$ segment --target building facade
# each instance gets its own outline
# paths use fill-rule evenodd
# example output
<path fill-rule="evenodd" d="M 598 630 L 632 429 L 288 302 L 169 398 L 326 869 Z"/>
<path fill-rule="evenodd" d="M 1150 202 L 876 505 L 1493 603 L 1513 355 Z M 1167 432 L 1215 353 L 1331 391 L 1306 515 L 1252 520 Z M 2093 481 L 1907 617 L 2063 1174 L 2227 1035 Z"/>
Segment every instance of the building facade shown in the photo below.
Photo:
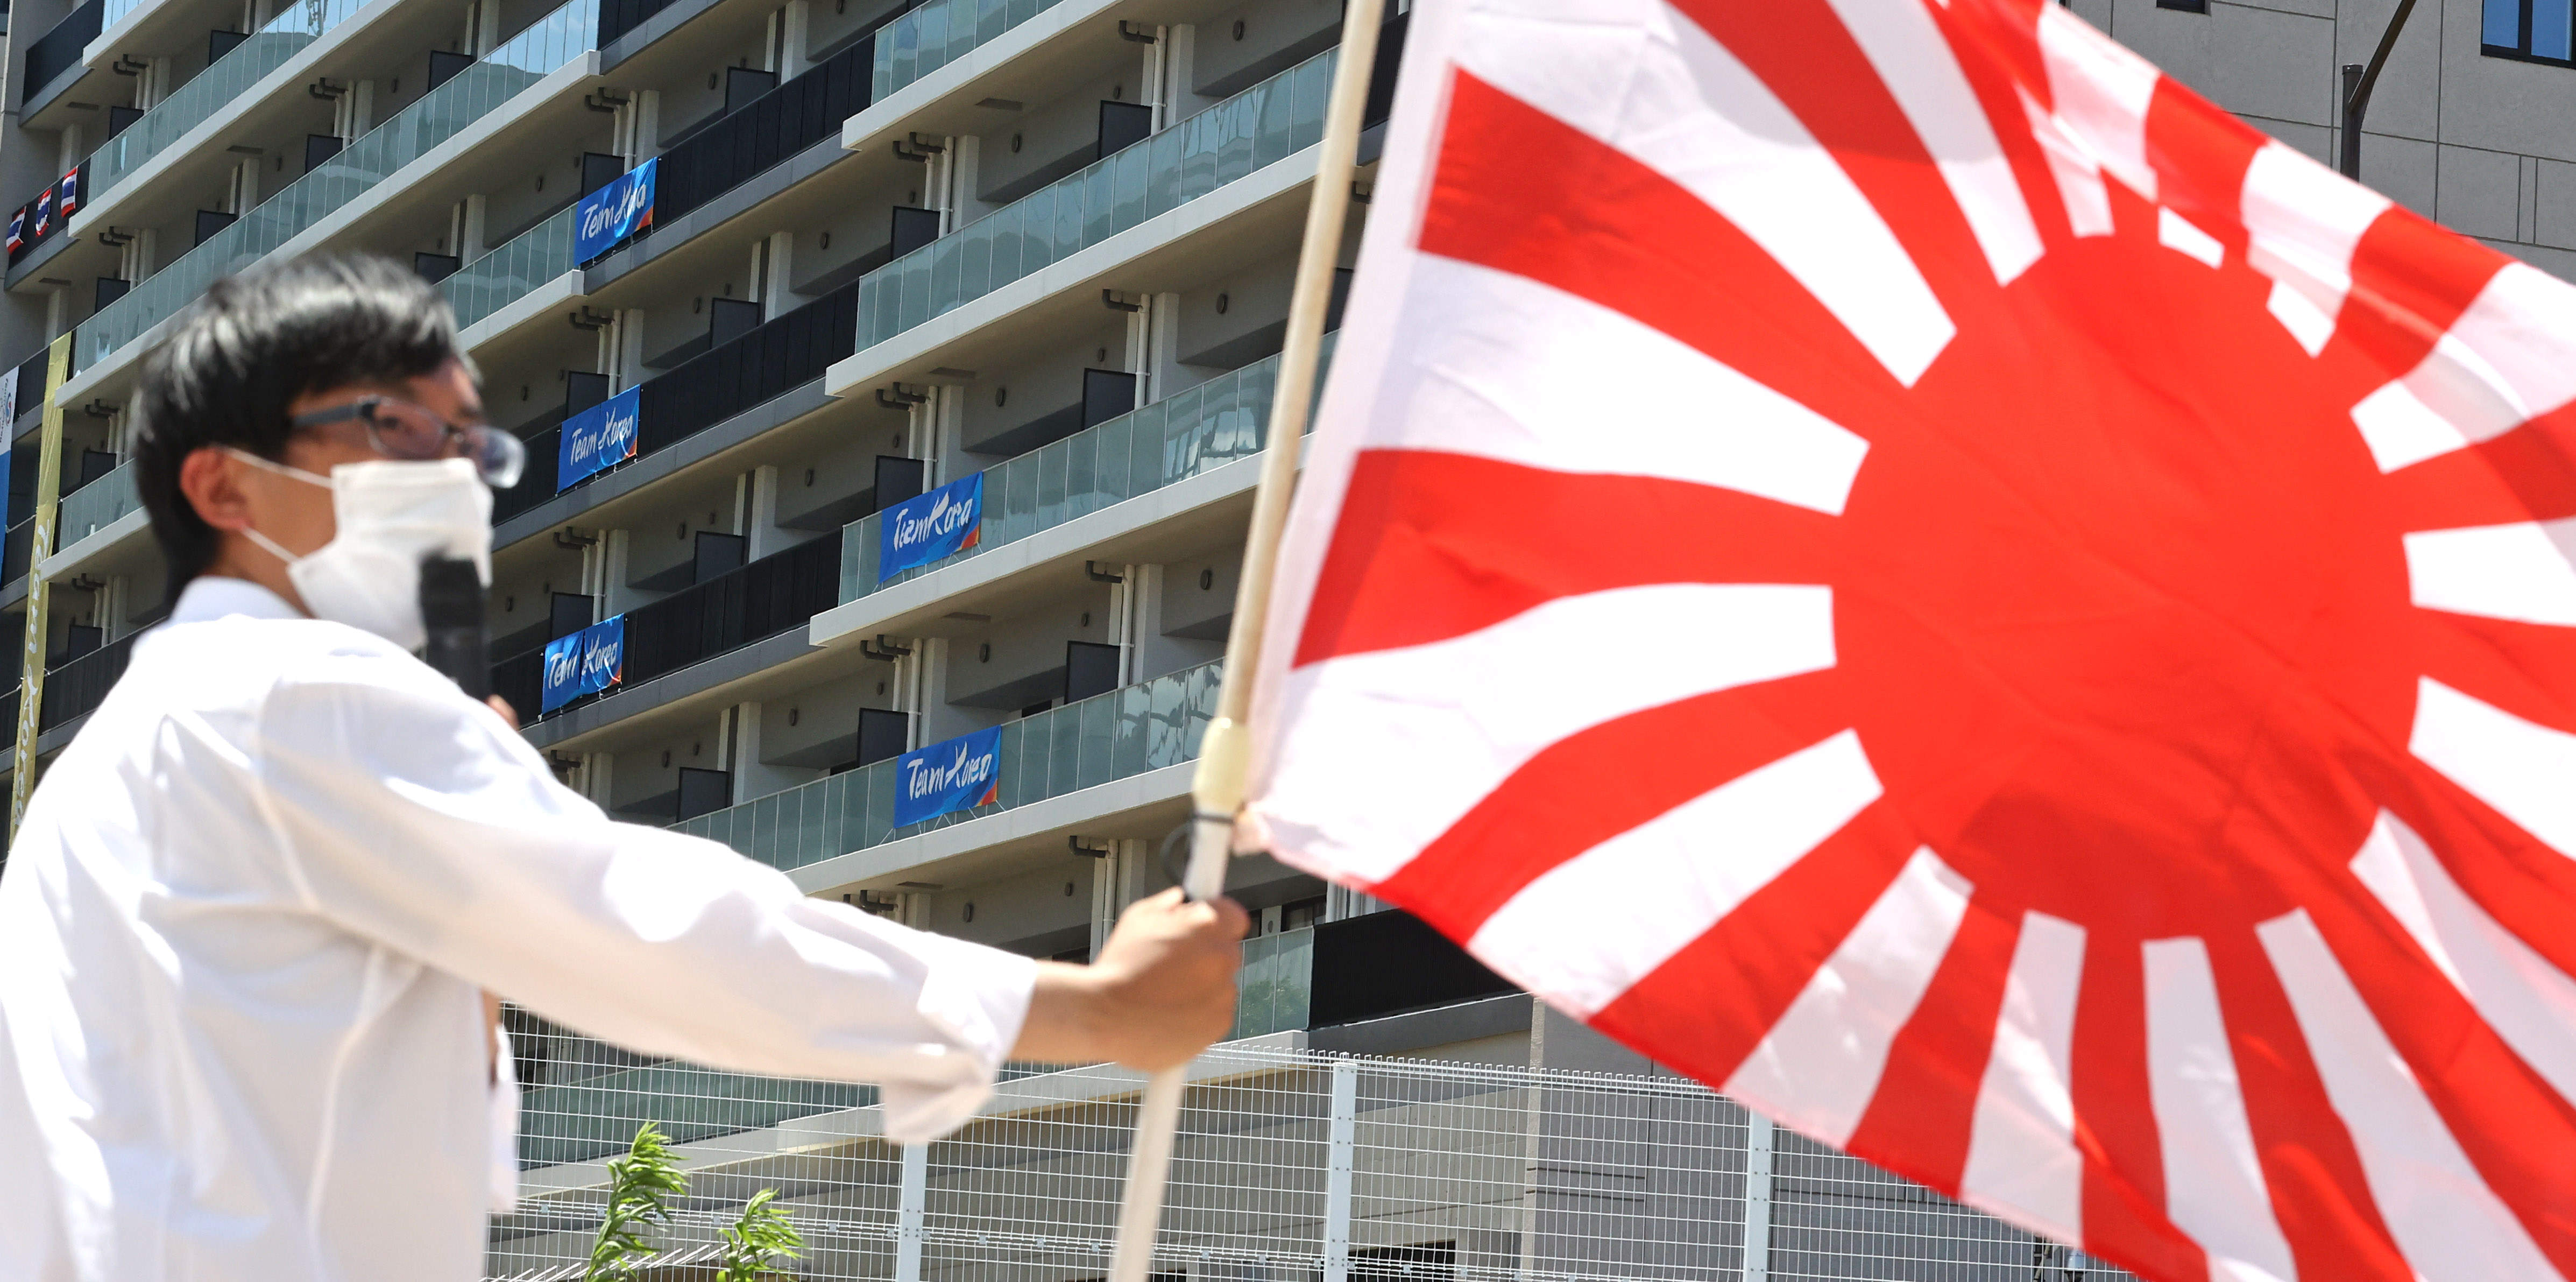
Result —
<path fill-rule="evenodd" d="M 492 675 L 562 779 L 623 819 L 684 826 L 786 871 L 807 893 L 1037 957 L 1086 958 L 1125 903 L 1171 883 L 1161 864 L 1217 687 L 1259 450 L 1300 425 L 1268 422 L 1291 274 L 1342 14 L 1331 0 L 17 0 L 7 28 L 0 196 L 11 208 L 0 360 L 14 366 L 0 629 L 20 638 L 5 702 L 19 796 L 97 704 L 168 593 L 127 469 L 128 409 L 142 354 L 208 282 L 261 260 L 329 246 L 407 259 L 453 302 L 494 419 L 529 442 L 530 476 L 497 497 Z M 1654 1080 L 1654 1068 L 1544 1015 L 1414 922 L 1260 857 L 1231 877 L 1257 922 L 1238 1034 L 1287 1057 L 1241 1073 L 1286 1082 L 1330 1136 L 1332 1051 Z M 2362 177 L 2403 203 L 2560 275 L 2576 275 L 2576 69 L 2567 0 L 2423 0 L 2397 44 L 2367 118 Z M 2071 0 L 2072 8 L 2259 127 L 2323 161 L 2335 155 L 2339 66 L 2368 59 L 2398 0 Z M 530 1178 L 569 1190 L 596 1176 L 597 1144 L 639 1121 L 718 1115 L 709 1135 L 793 1147 L 774 1083 L 608 1091 L 590 1085 L 614 1053 L 518 1016 L 531 1095 Z M 1454 1271 L 1594 1273 L 1496 1263 L 1540 1249 L 1536 1215 L 1497 1209 L 1467 1237 L 1344 1241 L 1339 1272 L 1408 1273 L 1441 1241 Z M 937 759 L 982 761 L 988 787 L 927 818 L 914 776 Z M 1535 1183 L 1544 1135 L 1519 1131 L 1510 1204 L 1611 1194 Z M 885 1153 L 891 1255 L 850 1275 L 921 1278 L 901 1267 L 903 1154 Z M 1614 1185 L 1661 1159 L 1578 1145 L 1567 1161 Z M 1739 1236 L 1677 1246 L 1693 1272 L 1751 1270 Z M 1408 17 L 1393 5 L 1368 120 L 1382 120 Z M 1078 1282 L 1102 1269 L 1073 1256 L 1015 1265 L 1035 1282 Z M 1755 1147 L 1745 1138 L 1710 1173 L 1744 1203 Z M 1907 1276 L 1881 1244 L 1819 1275 Z M 1529 1126 L 1549 1079 L 1491 1079 Z M 1983 1220 L 2007 1271 L 2050 1262 Z M 792 1117 L 865 1112 L 855 1094 Z M 1368 208 L 1357 203 L 1341 256 L 1350 264 Z M 1860 1200 L 1930 1195 L 1885 1181 Z"/>

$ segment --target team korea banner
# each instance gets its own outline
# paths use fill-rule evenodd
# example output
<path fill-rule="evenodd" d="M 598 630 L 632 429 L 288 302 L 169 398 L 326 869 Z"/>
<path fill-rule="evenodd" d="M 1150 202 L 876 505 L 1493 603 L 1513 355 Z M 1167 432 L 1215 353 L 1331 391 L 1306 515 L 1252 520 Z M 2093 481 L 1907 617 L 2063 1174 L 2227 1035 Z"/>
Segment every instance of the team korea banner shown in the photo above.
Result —
<path fill-rule="evenodd" d="M 882 583 L 903 571 L 925 565 L 976 547 L 980 539 L 980 521 L 983 493 L 983 473 L 979 472 L 888 508 L 880 520 L 878 581 Z"/>
<path fill-rule="evenodd" d="M 640 384 L 564 420 L 559 434 L 556 486 L 559 491 L 608 468 L 636 457 L 640 442 Z"/>
<path fill-rule="evenodd" d="M 904 754 L 897 761 L 894 827 L 900 827 L 991 803 L 997 798 L 1001 728 L 995 727 L 936 743 Z"/>
<path fill-rule="evenodd" d="M 622 682 L 625 625 L 622 613 L 547 644 L 542 659 L 540 713 L 549 713 L 577 699 L 610 690 Z"/>
<path fill-rule="evenodd" d="M 586 263 L 608 252 L 638 231 L 652 225 L 658 158 L 650 159 L 581 199 L 576 215 L 576 261 Z"/>
<path fill-rule="evenodd" d="M 1287 535 L 1257 679 L 1250 802 L 1237 840 L 1410 909 L 1552 1005 L 1800 1131 L 2161 1282 L 2529 1282 L 2576 1277 L 2576 372 L 2576 289 L 2417 217 L 2225 114 L 2051 2 L 2002 0 L 1420 0 L 1342 341 Z"/>

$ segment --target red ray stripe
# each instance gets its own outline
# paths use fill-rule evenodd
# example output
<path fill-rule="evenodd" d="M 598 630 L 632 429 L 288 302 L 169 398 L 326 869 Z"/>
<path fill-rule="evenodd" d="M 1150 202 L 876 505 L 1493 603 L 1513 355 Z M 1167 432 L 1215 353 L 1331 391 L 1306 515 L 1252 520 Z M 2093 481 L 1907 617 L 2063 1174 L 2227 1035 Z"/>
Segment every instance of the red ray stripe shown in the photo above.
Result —
<path fill-rule="evenodd" d="M 1872 422 L 1900 410 L 1894 378 L 1789 272 L 1715 210 L 1664 176 L 1462 71 L 1456 84 L 1420 239 L 1421 250 L 1518 274 L 1593 301 L 1666 333 L 1838 422 Z"/>
<path fill-rule="evenodd" d="M 2576 916 L 2576 863 L 2535 838 L 2429 766 L 2409 759 L 2396 780 L 2370 782 L 2385 805 L 2423 838 L 2462 890 L 2495 920 L 2561 971 L 2576 975 L 2576 937 L 2564 925 Z"/>
<path fill-rule="evenodd" d="M 1852 1153 L 1954 1197 L 1958 1194 L 1976 1103 L 1988 1062 L 2021 918 L 2019 905 L 2000 902 L 1982 889 L 1971 900 L 1950 948 L 1911 1020 L 1894 1040 L 1880 1085 L 1846 1147 Z"/>
<path fill-rule="evenodd" d="M 1368 450 L 1358 455 L 1293 663 L 1439 641 L 1470 633 L 1556 598 L 1623 587 L 1688 582 L 1818 583 L 1829 573 L 1834 517 L 1746 494 L 1657 477 L 1559 473 L 1465 455 L 1405 450 Z"/>
<path fill-rule="evenodd" d="M 1829 670 L 1701 695 L 1597 725 L 1560 740 L 1531 759 L 1372 893 L 1406 906 L 1452 937 L 1467 939 L 1499 908 L 1538 877 L 1600 843 L 1630 830 L 1757 767 L 1814 744 L 1849 726 L 1836 674 Z"/>
<path fill-rule="evenodd" d="M 2255 157 L 2266 141 L 2265 136 L 2168 77 L 2161 77 L 2151 98 L 2146 123 L 2146 157 L 2158 176 L 2158 200 L 2222 242 L 2232 254 L 2241 255 L 2249 239 L 2242 222 L 2242 183 Z"/>
<path fill-rule="evenodd" d="M 2041 11 L 2047 0 L 1967 0 L 1961 3 L 1929 6 L 1936 17 L 1944 20 L 1955 48 L 1965 40 L 1974 42 L 1986 58 L 2005 71 L 2045 113 L 2055 109 L 2038 34 Z M 2017 107 L 2013 119 L 2021 118 Z"/>
<path fill-rule="evenodd" d="M 2354 381 L 2354 400 L 2414 368 L 2508 259 L 2502 254 L 2441 227 L 2401 207 L 2393 207 L 2380 216 L 2357 242 L 2352 265 L 2353 285 L 2339 313 L 2336 333 L 2319 355 L 2321 367 Z"/>
<path fill-rule="evenodd" d="M 1992 308 L 1997 286 L 1984 253 L 1922 140 L 1843 22 L 1822 0 L 1772 0 L 1758 5 L 1732 0 L 1675 0 L 1675 6 L 1749 66 L 1831 155 L 1892 230 L 1961 330 L 1978 323 L 1971 313 Z"/>
<path fill-rule="evenodd" d="M 2576 404 L 2536 418 L 2499 437 L 2418 462 L 2386 477 L 2388 499 L 2405 530 L 2426 530 L 2509 523 L 2527 520 L 2557 520 L 2576 515 Z"/>
<path fill-rule="evenodd" d="M 2307 902 L 2311 918 L 2452 1134 L 2495 1196 L 2507 1206 L 2562 1275 L 2576 1278 L 2576 1111 L 2529 1068 L 2359 884 L 2348 883 L 2346 895 L 2316 895 Z"/>
<path fill-rule="evenodd" d="M 1881 802 L 1872 806 L 1594 1017 L 1592 1026 L 1703 1082 L 1723 1083 L 1736 1071 L 1903 867 L 1918 843 L 1895 808 Z"/>
<path fill-rule="evenodd" d="M 2275 1217 L 2289 1245 L 2299 1278 L 2345 1282 L 2415 1282 L 2415 1273 L 2399 1253 L 2370 1194 L 2350 1138 L 2330 1104 L 2283 990 L 2253 935 L 2217 933 L 2206 940 L 2256 1148 Z"/>
<path fill-rule="evenodd" d="M 2030 72 L 2036 74 L 2035 10 L 2008 51 L 1988 39 L 1976 22 L 1956 15 L 1985 5 L 1937 6 L 1926 6 L 1943 32 L 1998 139 L 2046 250 L 2053 252 L 2074 240 L 2061 195 L 2042 149 L 2032 132 L 2013 70 L 2024 56 L 2031 60 Z M 2047 102 L 2047 88 L 2043 74 L 2033 92 L 2037 101 Z"/>
<path fill-rule="evenodd" d="M 2071 1089 L 2076 1116 L 2075 1143 L 2083 1158 L 2082 1220 L 2085 1250 L 2163 1282 L 2190 1282 L 2207 1277 L 2206 1254 L 2169 1221 L 2161 1142 L 2148 1078 L 2143 963 L 2139 940 L 2096 933 L 2088 937 L 2072 1044 Z"/>
<path fill-rule="evenodd" d="M 2425 675 L 2519 717 L 2576 735 L 2576 629 L 2427 611 L 2419 617 Z"/>

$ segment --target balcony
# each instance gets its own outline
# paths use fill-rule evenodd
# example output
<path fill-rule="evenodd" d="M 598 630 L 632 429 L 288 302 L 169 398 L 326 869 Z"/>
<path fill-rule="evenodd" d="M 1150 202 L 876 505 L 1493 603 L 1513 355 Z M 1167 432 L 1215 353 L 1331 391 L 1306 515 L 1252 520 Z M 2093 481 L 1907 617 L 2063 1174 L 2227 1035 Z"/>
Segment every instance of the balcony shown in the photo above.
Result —
<path fill-rule="evenodd" d="M 136 631 L 49 669 L 44 679 L 44 699 L 39 718 L 39 733 L 52 731 L 95 710 L 126 669 L 134 643 L 143 633 Z"/>
<path fill-rule="evenodd" d="M 883 514 L 873 514 L 844 527 L 840 603 L 850 602 L 1254 454 L 1265 446 L 1279 360 L 1274 355 L 986 470 L 984 486 L 987 508 L 978 545 L 944 560 L 879 576 Z M 1328 367 L 1337 335 L 1327 334 L 1317 372 L 1318 388 Z"/>
<path fill-rule="evenodd" d="M 1311 146 L 1319 140 L 1336 54 L 1329 50 L 862 277 L 859 287 L 859 348 L 871 347 Z M 1380 68 L 1389 86 L 1404 25 L 1400 17 L 1381 38 Z"/>
<path fill-rule="evenodd" d="M 593 47 L 599 0 L 572 0 L 409 106 L 100 311 L 80 327 L 74 349 L 76 372 L 94 367 L 197 298 L 218 278 L 250 266 L 339 210 Z"/>
<path fill-rule="evenodd" d="M 717 655 L 805 625 L 815 613 L 832 605 L 839 572 L 840 544 L 825 536 L 805 542 L 681 590 L 653 603 L 627 611 L 622 681 L 601 699 Z M 499 661 L 493 669 L 493 687 L 531 724 L 544 718 L 531 713 L 541 706 L 543 647 Z M 578 700 L 544 715 L 551 716 L 581 705 Z"/>
<path fill-rule="evenodd" d="M 133 463 L 130 459 L 104 476 L 64 496 L 60 506 L 60 518 L 55 548 L 59 552 L 108 527 L 122 517 L 141 508 Z"/>
<path fill-rule="evenodd" d="M 91 153 L 85 203 L 96 203 L 215 114 L 224 105 L 244 94 L 298 53 L 357 13 L 369 0 L 305 0 L 290 6 Z"/>
<path fill-rule="evenodd" d="M 579 266 L 574 256 L 576 222 L 580 207 L 578 201 L 489 253 L 440 280 L 438 287 L 451 304 L 460 332 Z M 542 464 L 532 456 L 530 464 L 546 467 L 550 478 L 553 461 L 550 455 Z"/>
<path fill-rule="evenodd" d="M 896 829 L 893 825 L 898 760 L 883 761 L 678 823 L 677 830 L 723 842 L 746 855 L 785 870 L 1196 759 L 1205 728 L 1214 713 L 1223 663 L 1217 660 L 1004 724 L 995 804 Z"/>
<path fill-rule="evenodd" d="M 80 64 L 84 48 L 102 32 L 103 0 L 88 0 L 72 11 L 49 31 L 26 46 L 20 83 L 22 108 L 39 98 L 60 77 Z"/>

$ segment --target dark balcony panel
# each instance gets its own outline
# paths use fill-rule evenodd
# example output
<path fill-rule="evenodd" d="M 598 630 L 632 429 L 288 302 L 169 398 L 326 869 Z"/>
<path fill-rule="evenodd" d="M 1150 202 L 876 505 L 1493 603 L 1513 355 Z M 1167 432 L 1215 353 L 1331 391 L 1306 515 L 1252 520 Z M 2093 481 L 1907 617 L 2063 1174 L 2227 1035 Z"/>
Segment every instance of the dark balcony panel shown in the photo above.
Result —
<path fill-rule="evenodd" d="M 1410 16 L 1410 11 L 1397 15 L 1381 24 L 1368 94 L 1363 109 L 1362 123 L 1364 128 L 1385 122 L 1390 114 Z"/>
<path fill-rule="evenodd" d="M 568 418 L 599 405 L 609 399 L 611 394 L 611 379 L 604 373 L 568 370 L 563 372 L 566 394 L 562 416 Z"/>
<path fill-rule="evenodd" d="M 815 614 L 838 603 L 841 539 L 827 536 L 803 543 L 626 613 L 625 683 L 630 687 L 748 643 L 803 625 Z"/>
<path fill-rule="evenodd" d="M 23 60 L 21 107 L 78 64 L 85 46 L 101 33 L 104 0 L 89 0 L 73 10 L 50 30 L 29 45 Z"/>
<path fill-rule="evenodd" d="M 1120 687 L 1121 647 L 1116 645 L 1068 640 L 1063 699 L 1069 703 L 1114 690 Z"/>
<path fill-rule="evenodd" d="M 126 106 L 109 105 L 108 110 L 108 127 L 106 138 L 113 139 L 145 114 L 145 110 Z"/>
<path fill-rule="evenodd" d="M 1081 427 L 1088 428 L 1136 410 L 1138 375 L 1128 372 L 1087 367 L 1084 371 Z"/>
<path fill-rule="evenodd" d="M 1153 131 L 1153 108 L 1146 104 L 1104 100 L 1099 103 L 1098 132 L 1095 158 L 1110 156 L 1149 137 Z"/>
<path fill-rule="evenodd" d="M 441 281 L 462 268 L 462 256 L 418 251 L 413 254 L 414 271 L 432 284 Z"/>
<path fill-rule="evenodd" d="M 112 452 L 83 448 L 73 485 L 62 493 L 67 494 L 104 478 L 115 469 L 119 461 L 118 456 Z"/>
<path fill-rule="evenodd" d="M 131 290 L 133 284 L 125 279 L 98 276 L 95 280 L 93 311 L 105 308 Z"/>
<path fill-rule="evenodd" d="M 137 631 L 102 647 L 93 644 L 89 652 L 49 670 L 44 677 L 44 699 L 39 720 L 39 731 L 49 731 L 95 710 L 125 671 L 136 638 L 143 634 Z"/>
<path fill-rule="evenodd" d="M 892 208 L 888 262 L 932 243 L 942 234 L 942 215 L 940 210 L 899 205 Z"/>
<path fill-rule="evenodd" d="M 215 29 L 208 32 L 208 66 L 219 61 L 249 39 L 249 33 L 226 29 Z"/>
<path fill-rule="evenodd" d="M 879 511 L 916 497 L 926 491 L 926 460 L 880 455 L 875 458 L 872 510 Z"/>
<path fill-rule="evenodd" d="M 861 767 L 901 755 L 908 747 L 910 714 L 898 711 L 879 709 L 861 709 L 858 722 L 856 765 Z"/>
<path fill-rule="evenodd" d="M 753 332 L 763 323 L 763 305 L 757 302 L 726 298 L 708 300 L 710 349 L 726 344 Z"/>
<path fill-rule="evenodd" d="M 1514 987 L 1417 918 L 1397 909 L 1316 925 L 1309 1028 L 1320 1028 L 1514 992 Z"/>
<path fill-rule="evenodd" d="M 522 721 L 533 720 L 537 715 L 542 701 L 543 651 L 540 647 L 522 651 L 494 664 L 492 671 L 492 686 L 494 693 L 505 700 Z"/>
<path fill-rule="evenodd" d="M 699 530 L 694 537 L 690 584 L 704 583 L 742 568 L 747 564 L 748 538 L 742 535 Z"/>
<path fill-rule="evenodd" d="M 532 508 L 556 495 L 561 431 L 558 421 L 523 437 L 527 451 L 526 468 L 515 486 L 495 492 L 493 519 L 496 525 Z"/>
<path fill-rule="evenodd" d="M 33 355 L 19 365 L 17 405 L 22 416 L 32 409 L 41 408 L 46 379 L 48 375 L 50 354 L 45 347 L 40 346 Z"/>
<path fill-rule="evenodd" d="M 35 520 L 30 516 L 10 526 L 5 536 L 5 552 L 0 552 L 0 582 L 14 582 L 25 577 L 29 569 Z"/>
<path fill-rule="evenodd" d="M 100 626 L 76 624 L 66 625 L 66 640 L 61 652 L 48 667 L 58 668 L 97 652 L 103 644 L 104 632 Z"/>
<path fill-rule="evenodd" d="M 556 592 L 551 594 L 549 618 L 549 640 L 558 639 L 580 631 L 595 622 L 593 598 L 584 594 Z"/>
<path fill-rule="evenodd" d="M 340 153 L 347 142 L 336 135 L 308 134 L 305 141 L 302 171 L 309 174 Z"/>
<path fill-rule="evenodd" d="M 625 173 L 627 167 L 623 158 L 615 155 L 585 151 L 581 158 L 582 175 L 580 191 L 584 198 L 615 181 Z"/>
<path fill-rule="evenodd" d="M 725 68 L 724 77 L 724 114 L 729 115 L 739 112 L 778 87 L 781 80 L 776 72 L 740 67 Z"/>
<path fill-rule="evenodd" d="M 598 21 L 597 46 L 603 49 L 668 6 L 671 0 L 602 0 Z"/>
<path fill-rule="evenodd" d="M 683 821 L 733 805 L 731 772 L 682 766 L 678 772 L 677 818 Z"/>
<path fill-rule="evenodd" d="M 434 49 L 429 54 L 427 79 L 425 91 L 436 89 L 474 64 L 475 60 L 472 56 L 461 53 Z"/>
<path fill-rule="evenodd" d="M 238 220 L 238 215 L 234 214 L 200 209 L 196 213 L 194 227 L 194 245 L 201 246 Z"/>

